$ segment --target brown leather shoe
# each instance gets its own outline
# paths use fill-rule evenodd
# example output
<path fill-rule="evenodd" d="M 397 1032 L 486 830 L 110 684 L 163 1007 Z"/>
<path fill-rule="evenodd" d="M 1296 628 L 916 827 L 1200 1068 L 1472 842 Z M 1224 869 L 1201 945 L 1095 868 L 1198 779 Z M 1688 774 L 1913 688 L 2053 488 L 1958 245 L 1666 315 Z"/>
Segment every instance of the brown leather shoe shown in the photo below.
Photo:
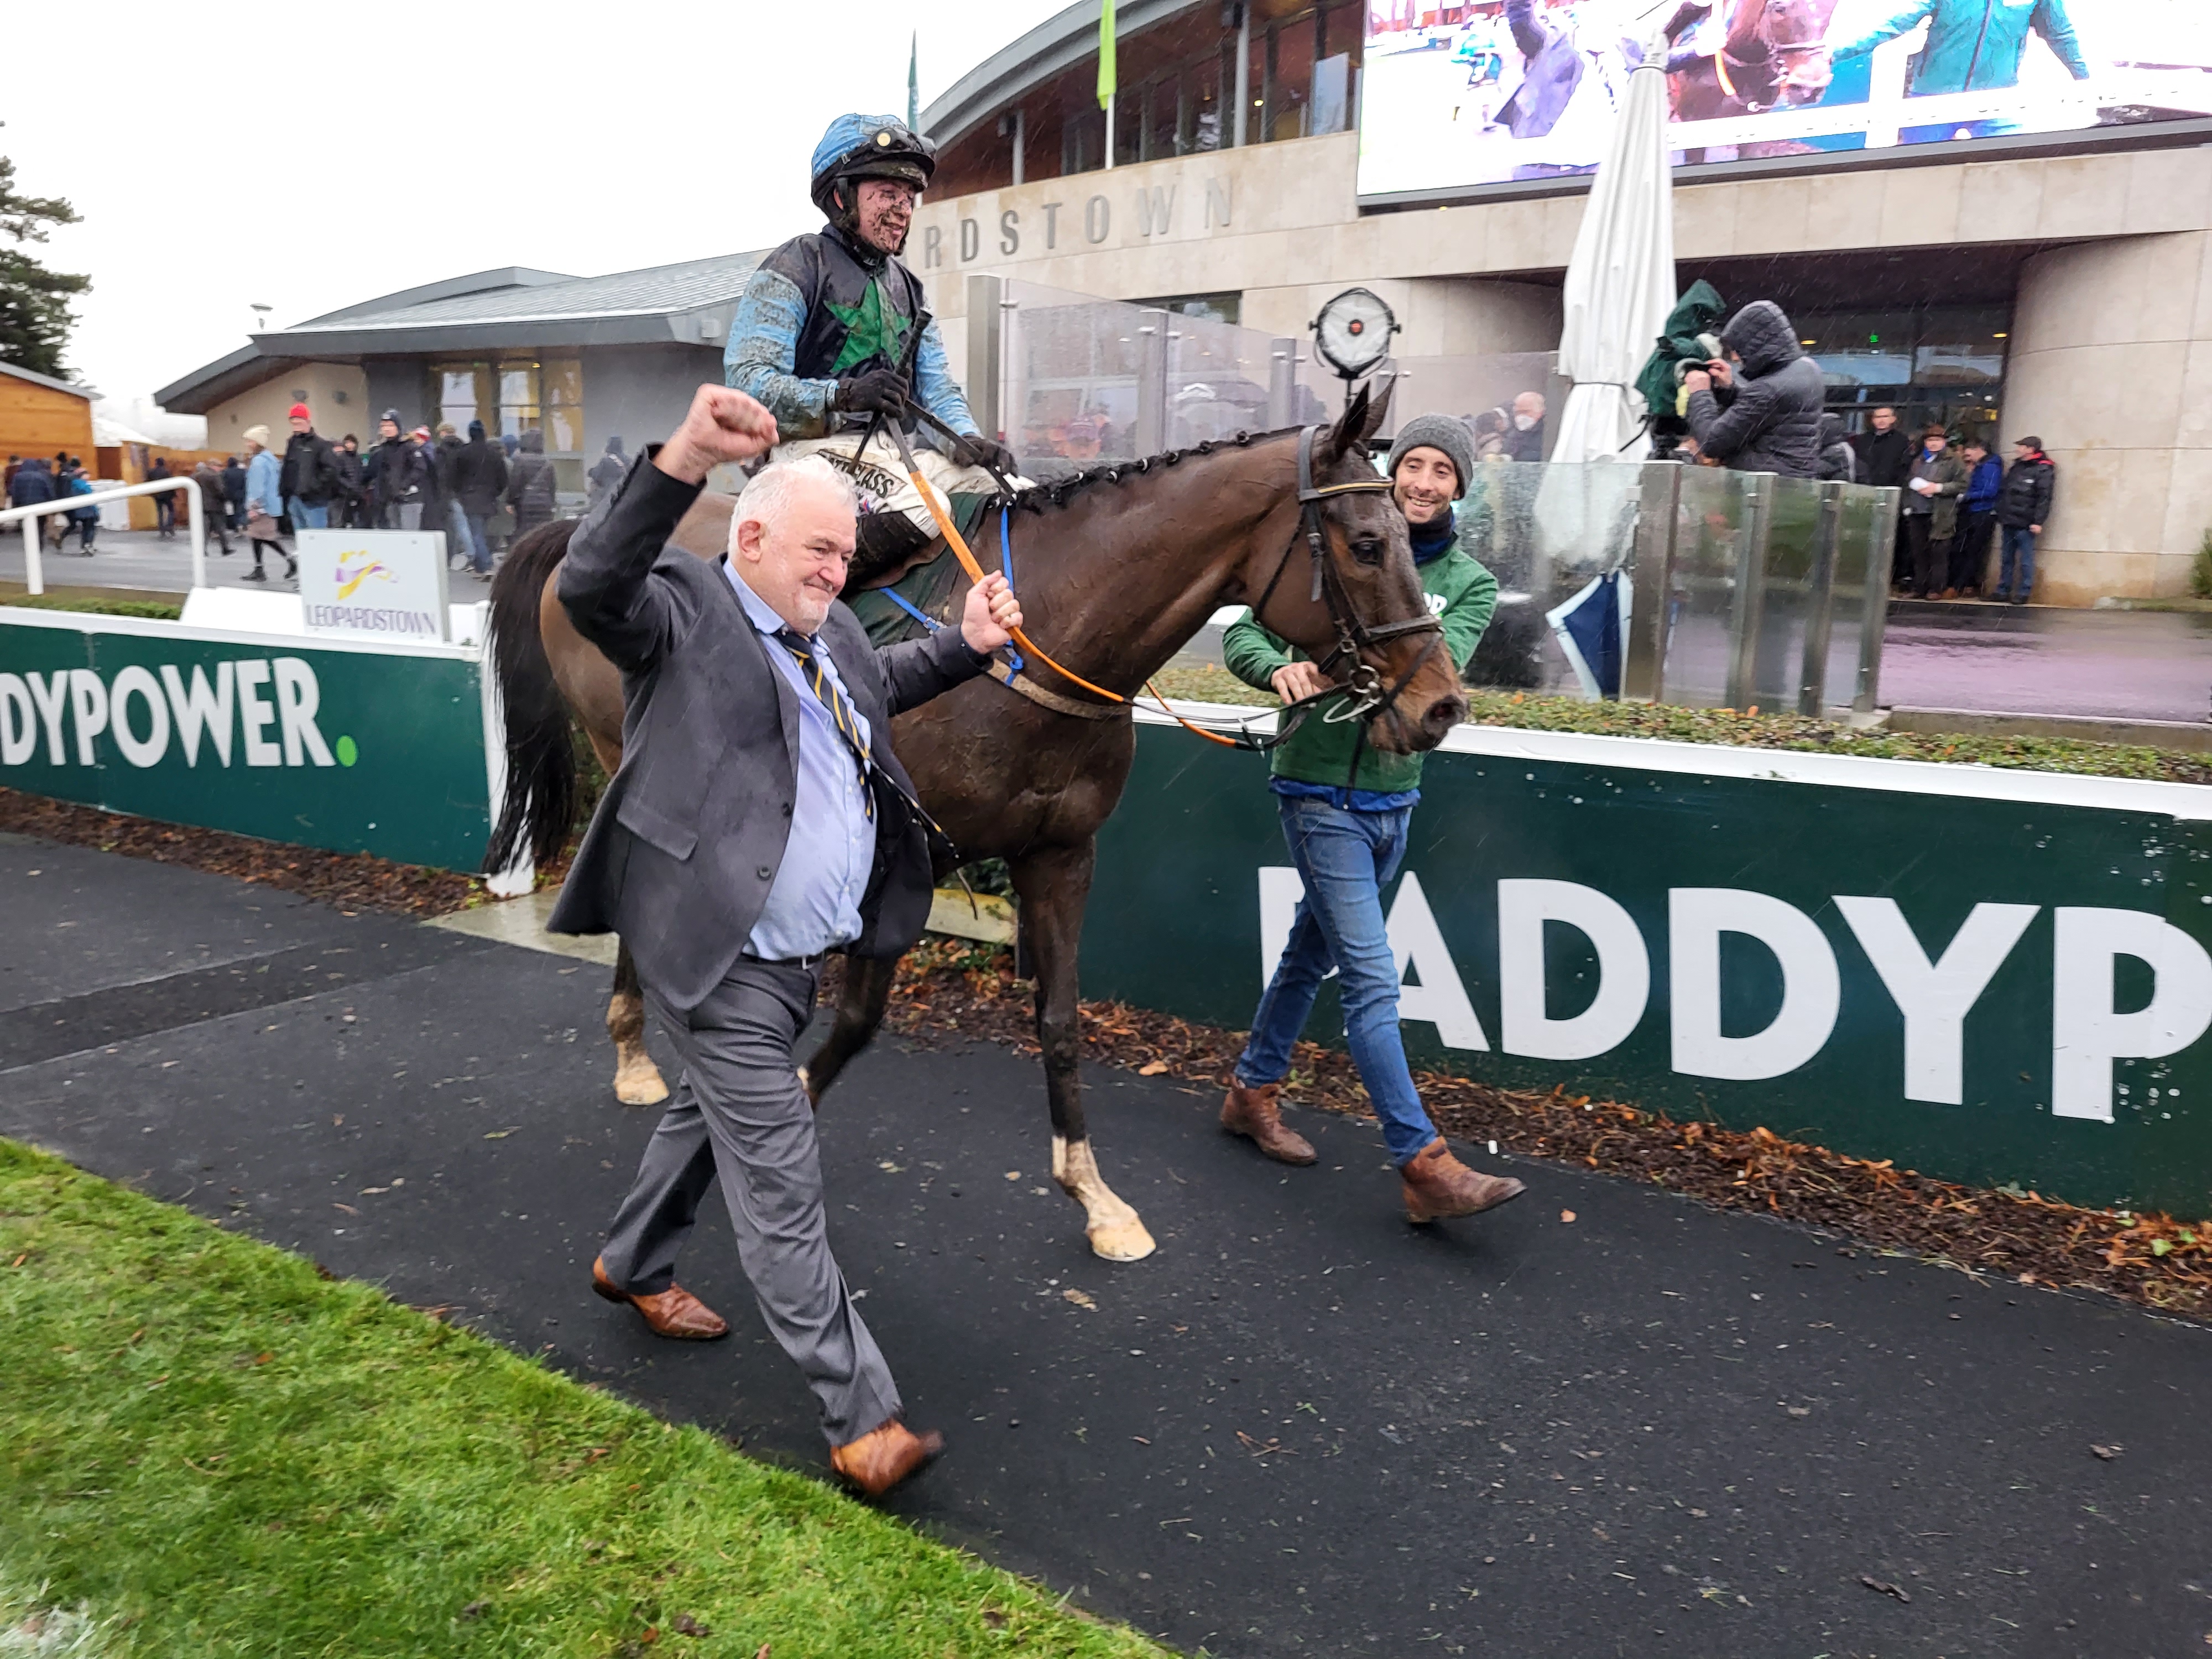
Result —
<path fill-rule="evenodd" d="M 1490 1210 L 1521 1195 L 1525 1187 L 1516 1179 L 1486 1175 L 1470 1169 L 1457 1159 L 1439 1137 L 1401 1168 L 1403 1194 L 1409 1221 L 1419 1224 L 1442 1218 L 1468 1216 Z"/>
<path fill-rule="evenodd" d="M 1221 1111 L 1220 1123 L 1225 1132 L 1250 1139 L 1266 1156 L 1293 1165 L 1310 1165 L 1317 1161 L 1317 1152 L 1308 1141 L 1282 1123 L 1279 1115 L 1279 1083 L 1249 1088 L 1232 1083 Z"/>
<path fill-rule="evenodd" d="M 728 1323 L 682 1287 L 673 1285 L 666 1291 L 657 1294 L 635 1295 L 619 1289 L 606 1275 L 602 1259 L 595 1258 L 592 1267 L 592 1283 L 595 1292 L 608 1301 L 635 1306 L 654 1334 L 676 1340 L 713 1340 L 728 1334 Z"/>
<path fill-rule="evenodd" d="M 893 1419 L 852 1443 L 831 1449 L 831 1464 L 837 1474 L 869 1498 L 879 1498 L 943 1452 L 943 1435 L 933 1431 L 917 1435 Z"/>

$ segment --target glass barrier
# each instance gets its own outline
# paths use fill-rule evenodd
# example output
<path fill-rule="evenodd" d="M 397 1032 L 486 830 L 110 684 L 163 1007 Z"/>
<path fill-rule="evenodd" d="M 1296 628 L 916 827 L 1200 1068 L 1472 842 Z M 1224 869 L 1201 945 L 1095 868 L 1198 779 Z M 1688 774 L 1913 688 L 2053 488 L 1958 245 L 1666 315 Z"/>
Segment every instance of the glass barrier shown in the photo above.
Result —
<path fill-rule="evenodd" d="M 1548 385 L 1549 353 L 1400 360 L 1389 432 L 1419 414 L 1449 414 L 1466 422 L 1479 462 L 1458 509 L 1464 545 L 1498 578 L 1499 607 L 1467 675 L 1471 684 L 1575 696 L 1630 694 L 1680 705 L 1820 713 L 1874 707 L 1898 492 L 1662 462 L 1557 464 L 1514 459 L 1516 402 Z M 1027 476 L 1043 481 L 1217 439 L 1331 418 L 1343 407 L 1342 384 L 1313 360 L 1310 341 L 1008 279 L 994 318 L 969 319 L 995 329 L 1000 425 Z M 1585 637 L 1577 661 L 1560 641 L 1568 612 L 1589 623 L 1578 603 L 1619 589 L 1593 587 L 1617 574 L 1632 592 L 1614 663 L 1594 668 Z"/>

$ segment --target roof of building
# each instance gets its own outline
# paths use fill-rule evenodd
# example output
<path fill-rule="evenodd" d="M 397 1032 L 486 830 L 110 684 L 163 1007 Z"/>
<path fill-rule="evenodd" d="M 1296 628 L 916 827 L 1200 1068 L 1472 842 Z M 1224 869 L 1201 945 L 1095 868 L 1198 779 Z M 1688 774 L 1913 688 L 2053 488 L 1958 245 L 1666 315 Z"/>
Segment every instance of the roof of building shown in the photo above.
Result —
<path fill-rule="evenodd" d="M 40 386 L 89 400 L 100 395 L 95 388 L 48 376 L 13 363 L 0 361 L 0 373 Z"/>
<path fill-rule="evenodd" d="M 977 65 L 921 113 L 923 131 L 940 147 L 959 137 L 979 122 L 1018 102 L 1024 94 L 1097 52 L 1102 0 L 1078 0 Z M 1191 8 L 1200 0 L 1124 0 L 1116 5 L 1116 33 L 1122 38 Z"/>
<path fill-rule="evenodd" d="M 356 362 L 368 356 L 646 343 L 720 344 L 734 304 L 766 251 L 754 251 L 596 276 L 579 277 L 519 267 L 501 268 L 400 291 L 252 337 L 249 343 L 198 369 L 155 395 L 165 409 L 199 414 L 305 362 Z"/>

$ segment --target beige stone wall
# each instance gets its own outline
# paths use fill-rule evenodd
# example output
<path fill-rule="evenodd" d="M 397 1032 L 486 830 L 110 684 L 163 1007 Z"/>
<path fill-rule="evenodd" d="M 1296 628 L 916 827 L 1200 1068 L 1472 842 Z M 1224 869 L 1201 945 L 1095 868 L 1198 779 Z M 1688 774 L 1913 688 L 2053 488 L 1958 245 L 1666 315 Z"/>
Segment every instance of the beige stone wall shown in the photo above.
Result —
<path fill-rule="evenodd" d="M 2065 605 L 2185 592 L 2190 562 L 2212 510 L 2212 147 L 1938 164 L 1698 184 L 1675 191 L 1676 250 L 1682 259 L 2039 242 L 2060 244 L 2027 261 L 2018 300 L 2006 394 L 2005 434 L 2039 434 L 2062 467 L 2058 506 L 2040 550 L 2038 598 Z M 1353 283 L 1374 288 L 1401 319 L 1401 356 L 1479 355 L 1553 348 L 1560 323 L 1557 288 L 1516 278 L 1557 277 L 1567 263 L 1585 203 L 1583 194 L 1359 216 L 1354 202 L 1358 136 L 1348 134 L 1168 160 L 922 204 L 908 252 L 952 340 L 964 337 L 965 276 L 993 272 L 1122 301 L 1224 290 L 1241 293 L 1245 326 L 1300 335 L 1322 300 Z"/>
<path fill-rule="evenodd" d="M 922 204 L 908 253 L 942 317 L 963 314 L 966 273 L 994 272 L 1121 300 L 1225 290 L 1318 290 L 1323 297 L 1353 282 L 1376 287 L 1416 279 L 1555 276 L 1565 267 L 1585 201 L 1582 194 L 1358 216 L 1355 204 L 1356 136 L 1348 134 L 1182 157 Z M 2135 236 L 2212 228 L 2212 149 L 2197 148 L 1922 166 L 1688 185 L 1675 191 L 1677 252 L 1681 258 Z M 963 221 L 974 226 L 963 258 Z"/>
<path fill-rule="evenodd" d="M 306 390 L 318 433 L 335 441 L 350 430 L 361 439 L 364 447 L 375 442 L 375 411 L 368 410 L 366 376 L 358 366 L 325 363 L 303 363 L 267 383 L 211 408 L 208 413 L 208 447 L 226 453 L 240 452 L 245 428 L 259 423 L 269 426 L 273 447 L 281 451 L 289 434 L 288 415 L 296 391 Z M 346 400 L 340 404 L 336 394 L 342 391 Z"/>
<path fill-rule="evenodd" d="M 2161 598 L 2187 592 L 2189 568 L 2200 538 L 2212 526 L 2212 234 L 2196 230 L 2087 242 L 2036 255 L 2025 264 L 2016 305 L 2002 435 L 2008 442 L 2025 433 L 2039 436 L 2060 469 L 2054 513 L 2039 546 L 2036 599 L 2061 605 L 2089 605 L 2100 597 Z"/>

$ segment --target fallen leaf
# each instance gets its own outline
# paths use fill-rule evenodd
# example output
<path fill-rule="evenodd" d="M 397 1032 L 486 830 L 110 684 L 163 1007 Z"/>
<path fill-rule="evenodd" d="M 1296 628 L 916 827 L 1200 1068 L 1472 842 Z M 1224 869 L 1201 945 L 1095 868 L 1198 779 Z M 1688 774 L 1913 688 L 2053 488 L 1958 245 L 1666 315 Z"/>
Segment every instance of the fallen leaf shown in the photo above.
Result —
<path fill-rule="evenodd" d="M 252 1363 L 257 1366 L 268 1364 L 273 1360 L 273 1352 L 264 1352 L 255 1356 Z"/>
<path fill-rule="evenodd" d="M 2107 1444 L 2092 1444 L 2090 1449 L 2094 1455 L 2101 1461 L 2112 1461 L 2119 1455 L 2123 1449 L 2119 1443 Z"/>
<path fill-rule="evenodd" d="M 355 1207 L 342 1202 L 333 1202 L 335 1207 L 349 1215 L 358 1217 L 361 1212 Z"/>
<path fill-rule="evenodd" d="M 27 1259 L 28 1251 L 18 1255 L 10 1264 L 11 1268 L 20 1268 Z"/>
<path fill-rule="evenodd" d="M 672 1620 L 672 1629 L 680 1635 L 695 1638 L 705 1638 L 713 1634 L 710 1628 L 698 1622 L 688 1613 L 679 1613 Z"/>
<path fill-rule="evenodd" d="M 1150 1077 L 1162 1074 L 1170 1069 L 1165 1060 L 1155 1060 L 1138 1068 L 1138 1075 Z"/>
<path fill-rule="evenodd" d="M 1803 1419 L 1810 1415 L 1810 1407 L 1792 1406 L 1785 1408 L 1788 1414 L 1793 1418 Z"/>
<path fill-rule="evenodd" d="M 506 1138 L 514 1133 L 519 1126 L 514 1126 L 499 1131 L 486 1133 L 483 1138 L 489 1140 L 494 1140 Z"/>
<path fill-rule="evenodd" d="M 492 1604 L 489 1598 L 481 1598 L 465 1605 L 458 1616 L 464 1620 L 474 1620 L 483 1616 L 490 1607 Z"/>
<path fill-rule="evenodd" d="M 771 1649 L 771 1644 L 763 1643 L 754 1656 L 754 1659 L 770 1659 Z"/>
<path fill-rule="evenodd" d="M 1086 1293 L 1078 1289 L 1069 1288 L 1062 1292 L 1064 1299 L 1075 1305 L 1088 1310 L 1095 1310 L 1097 1305 L 1093 1298 Z"/>
<path fill-rule="evenodd" d="M 1577 1219 L 1577 1212 L 1570 1209 L 1563 1209 L 1560 1212 L 1560 1219 L 1563 1224 L 1572 1224 Z"/>
<path fill-rule="evenodd" d="M 1877 1592 L 1893 1596 L 1902 1603 L 1910 1604 L 1911 1598 L 1909 1594 L 1899 1585 L 1889 1582 L 1877 1579 L 1869 1575 L 1862 1574 L 1859 1578 L 1863 1585 Z"/>
<path fill-rule="evenodd" d="M 1003 1629 L 1007 1622 L 1006 1614 L 994 1608 L 988 1608 L 983 1611 L 981 1617 L 986 1626 L 994 1630 Z"/>
<path fill-rule="evenodd" d="M 1020 1172 L 1017 1170 L 1009 1170 L 1005 1173 L 1005 1178 L 1009 1182 L 1020 1180 Z"/>

